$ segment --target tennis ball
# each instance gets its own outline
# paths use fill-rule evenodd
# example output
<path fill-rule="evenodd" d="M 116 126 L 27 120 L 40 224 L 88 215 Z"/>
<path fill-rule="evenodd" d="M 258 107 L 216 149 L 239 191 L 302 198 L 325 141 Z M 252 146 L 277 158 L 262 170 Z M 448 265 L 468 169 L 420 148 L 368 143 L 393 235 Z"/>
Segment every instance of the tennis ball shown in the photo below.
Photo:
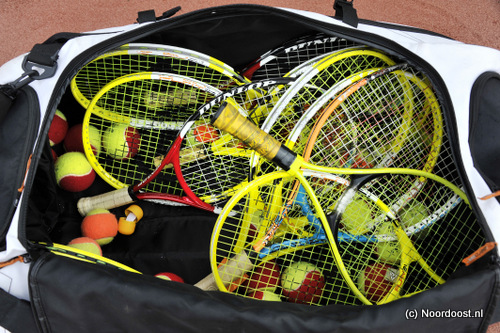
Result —
<path fill-rule="evenodd" d="M 362 271 L 358 277 L 358 289 L 372 302 L 377 302 L 382 299 L 385 295 L 389 293 L 398 277 L 398 270 L 388 264 L 378 263 L 370 264 Z"/>
<path fill-rule="evenodd" d="M 84 153 L 84 150 L 82 138 L 82 124 L 78 124 L 71 127 L 68 131 L 64 140 L 63 145 L 67 152 L 75 151 Z M 89 134 L 90 144 L 93 152 L 95 156 L 99 155 L 101 148 L 101 135 L 99 131 L 95 126 L 89 125 Z"/>
<path fill-rule="evenodd" d="M 193 131 L 195 138 L 198 142 L 207 143 L 212 142 L 218 139 L 218 133 L 216 129 L 213 126 L 209 125 L 200 125 L 195 127 Z"/>
<path fill-rule="evenodd" d="M 346 229 L 348 233 L 355 235 L 359 235 L 368 232 L 372 221 L 372 213 L 370 205 L 364 200 L 360 198 L 356 198 L 349 203 L 346 207 L 341 219 L 342 224 Z"/>
<path fill-rule="evenodd" d="M 102 256 L 102 250 L 100 246 L 95 240 L 88 237 L 80 237 L 72 240 L 68 243 L 68 246 L 81 250 L 89 252 L 97 255 Z"/>
<path fill-rule="evenodd" d="M 352 156 L 349 152 L 345 152 L 342 156 L 340 160 L 340 166 L 342 167 L 355 168 L 372 168 L 373 164 L 369 161 L 369 157 L 364 155 L 366 154 L 361 152 L 354 156 Z"/>
<path fill-rule="evenodd" d="M 265 290 L 269 291 L 274 292 L 279 284 L 280 274 L 280 269 L 275 261 L 269 261 L 258 267 L 250 274 L 250 276 L 243 285 L 245 287 L 250 291 L 257 290 Z"/>
<path fill-rule="evenodd" d="M 95 179 L 95 172 L 83 153 L 77 152 L 70 152 L 63 154 L 56 160 L 54 165 L 57 184 L 63 189 L 72 192 L 77 192 L 85 190 L 91 186 Z"/>
<path fill-rule="evenodd" d="M 51 147 L 63 141 L 67 133 L 68 129 L 68 123 L 66 118 L 64 114 L 60 110 L 56 110 L 56 112 L 49 129 L 48 135 Z"/>
<path fill-rule="evenodd" d="M 125 124 L 114 124 L 105 131 L 102 138 L 102 144 L 104 149 L 107 153 L 109 155 L 115 159 L 122 160 L 134 157 L 138 153 L 141 138 L 139 133 L 136 129 Z"/>
<path fill-rule="evenodd" d="M 289 302 L 300 303 L 317 303 L 321 297 L 325 283 L 325 278 L 321 271 L 314 264 L 306 262 L 294 262 L 284 270 L 281 276 L 281 280 L 282 292 Z"/>
<path fill-rule="evenodd" d="M 405 229 L 409 227 L 413 226 L 419 223 L 430 215 L 427 207 L 422 203 L 414 200 L 408 204 L 401 209 L 399 213 L 399 216 L 401 220 L 402 227 Z M 425 237 L 431 229 L 427 227 L 416 233 L 415 232 L 415 236 L 421 238 Z"/>
<path fill-rule="evenodd" d="M 184 280 L 179 276 L 173 273 L 167 272 L 163 272 L 155 275 L 155 277 L 169 281 L 184 283 Z"/>
<path fill-rule="evenodd" d="M 248 295 L 248 297 L 261 300 L 268 301 L 274 301 L 281 302 L 281 298 L 278 294 L 271 291 L 265 290 L 255 290 Z"/>
<path fill-rule="evenodd" d="M 87 214 L 84 218 L 81 225 L 81 229 L 83 237 L 88 237 L 95 240 L 100 246 L 105 245 L 110 243 L 118 233 L 118 222 L 116 216 L 105 209 L 94 209 Z"/>
<path fill-rule="evenodd" d="M 393 264 L 399 263 L 401 256 L 401 247 L 397 241 L 383 241 L 377 243 L 375 247 L 375 252 L 380 260 L 386 263 Z M 389 237 L 396 237 L 396 236 L 390 223 L 385 223 L 377 229 L 377 235 L 385 235 Z"/>

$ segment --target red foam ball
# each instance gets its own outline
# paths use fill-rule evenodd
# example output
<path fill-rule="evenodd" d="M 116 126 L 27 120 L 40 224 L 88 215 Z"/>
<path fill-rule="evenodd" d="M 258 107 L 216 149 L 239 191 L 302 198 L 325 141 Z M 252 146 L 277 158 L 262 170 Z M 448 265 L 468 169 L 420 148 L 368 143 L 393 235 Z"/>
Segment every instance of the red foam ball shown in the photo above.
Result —
<path fill-rule="evenodd" d="M 281 277 L 282 292 L 289 302 L 307 304 L 316 303 L 320 300 L 325 284 L 325 279 L 323 273 L 314 264 L 305 262 L 295 262 L 285 269 Z"/>
<path fill-rule="evenodd" d="M 165 280 L 177 282 L 184 283 L 184 280 L 179 276 L 173 273 L 167 272 L 163 272 L 155 275 L 155 277 L 157 277 Z"/>
<path fill-rule="evenodd" d="M 269 261 L 260 266 L 259 266 L 251 273 L 249 278 L 244 282 L 243 286 L 246 287 L 249 291 L 256 290 L 260 290 L 275 291 L 279 284 L 280 274 L 280 268 L 275 261 Z"/>
<path fill-rule="evenodd" d="M 76 124 L 69 129 L 64 140 L 63 145 L 67 152 L 80 152 L 85 153 L 83 144 L 82 133 L 82 124 Z M 89 138 L 91 147 L 93 152 L 95 156 L 98 156 L 100 152 L 100 145 L 101 139 L 99 131 L 93 126 L 89 125 Z"/>
<path fill-rule="evenodd" d="M 72 126 L 68 131 L 63 143 L 63 145 L 66 151 L 70 152 L 74 151 L 75 152 L 80 152 L 84 153 L 82 138 L 82 127 L 81 123 L 76 125 Z"/>
<path fill-rule="evenodd" d="M 56 113 L 53 119 L 49 129 L 48 136 L 50 141 L 50 145 L 53 146 L 63 141 L 67 133 L 68 129 L 68 125 L 67 120 L 64 114 L 60 111 L 56 109 Z"/>
<path fill-rule="evenodd" d="M 372 302 L 377 302 L 380 300 L 390 292 L 398 275 L 398 271 L 390 265 L 382 263 L 376 263 L 367 266 L 361 273 L 358 279 L 358 287 L 363 294 Z"/>

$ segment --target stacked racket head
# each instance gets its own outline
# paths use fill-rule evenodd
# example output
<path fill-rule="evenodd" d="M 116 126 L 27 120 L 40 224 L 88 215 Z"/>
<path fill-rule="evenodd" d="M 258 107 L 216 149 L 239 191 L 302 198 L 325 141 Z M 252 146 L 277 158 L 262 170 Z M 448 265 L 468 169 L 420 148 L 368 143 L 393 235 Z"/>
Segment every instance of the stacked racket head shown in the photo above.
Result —
<path fill-rule="evenodd" d="M 117 188 L 126 188 L 135 193 L 135 199 L 159 199 L 165 204 L 182 203 L 220 213 L 211 239 L 210 256 L 214 284 L 220 290 L 255 298 L 315 305 L 344 304 L 382 304 L 432 288 L 445 282 L 461 265 L 461 261 L 485 243 L 484 235 L 460 187 L 461 182 L 454 161 L 442 108 L 430 82 L 424 73 L 381 51 L 341 39 L 320 34 L 296 39 L 264 54 L 239 74 L 216 59 L 188 50 L 148 44 L 128 45 L 100 57 L 83 68 L 71 83 L 74 95 L 87 110 L 83 134 L 87 157 L 100 176 Z M 250 122 L 279 141 L 313 167 L 295 168 L 296 174 L 266 159 L 236 138 L 213 126 L 212 119 L 228 104 Z M 125 128 L 126 148 L 112 152 L 117 140 L 109 131 L 115 127 Z M 92 133 L 97 133 L 100 149 L 93 149 Z M 383 174 L 372 172 L 385 167 Z"/>
<path fill-rule="evenodd" d="M 394 65 L 399 61 L 379 51 L 361 47 L 351 47 L 317 58 L 295 71 L 291 70 L 285 77 L 295 77 L 287 91 L 274 106 L 261 128 L 312 164 L 336 169 L 328 174 L 306 170 L 301 171 L 314 193 L 303 195 L 299 189 L 305 185 L 274 163 L 266 161 L 256 153 L 252 161 L 254 181 L 236 194 L 220 215 L 211 240 L 212 270 L 219 289 L 253 297 L 251 286 L 262 286 L 268 280 L 270 289 L 279 296 L 270 299 L 296 302 L 283 278 L 290 279 L 293 268 L 297 278 L 292 284 L 311 294 L 301 296 L 301 303 L 320 305 L 333 304 L 382 304 L 441 285 L 462 266 L 462 260 L 485 244 L 485 237 L 460 186 L 461 182 L 454 162 L 442 108 L 429 80 L 423 73 L 406 64 Z M 312 266 L 321 273 L 316 282 L 302 280 Z M 266 262 L 271 262 L 280 267 L 280 276 L 277 280 Z M 371 169 L 390 168 L 385 174 L 373 176 Z M 340 169 L 366 170 L 366 174 L 353 175 Z M 312 283 L 319 287 L 301 287 L 299 283 Z M 331 232 L 333 240 L 326 236 Z"/>

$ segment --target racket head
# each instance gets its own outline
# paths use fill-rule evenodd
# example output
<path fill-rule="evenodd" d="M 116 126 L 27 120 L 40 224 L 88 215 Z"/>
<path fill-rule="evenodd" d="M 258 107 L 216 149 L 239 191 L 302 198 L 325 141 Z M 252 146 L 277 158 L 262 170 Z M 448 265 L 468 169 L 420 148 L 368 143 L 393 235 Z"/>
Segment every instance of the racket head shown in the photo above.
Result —
<path fill-rule="evenodd" d="M 273 78 L 282 77 L 298 66 L 316 57 L 324 55 L 342 49 L 356 45 L 356 43 L 340 38 L 326 35 L 322 33 L 302 36 L 284 43 L 270 50 L 263 54 L 241 71 L 244 76 L 254 81 Z"/>
<path fill-rule="evenodd" d="M 329 216 L 330 222 L 340 255 L 349 277 L 359 291 L 373 304 L 383 304 L 433 288 L 442 284 L 461 267 L 462 259 L 468 256 L 485 243 L 485 237 L 473 212 L 468 204 L 461 197 L 465 195 L 459 190 L 448 187 L 433 177 L 425 179 L 421 176 L 405 174 L 385 174 L 375 177 L 367 177 L 360 179 L 339 197 L 334 212 Z M 413 185 L 417 182 L 424 183 L 418 190 Z M 404 204 L 400 202 L 405 197 Z"/>
<path fill-rule="evenodd" d="M 84 150 L 88 160 L 98 175 L 113 187 L 120 188 L 141 184 L 157 169 L 158 164 L 155 158 L 166 154 L 186 120 L 210 99 L 221 93 L 221 91 L 200 81 L 179 75 L 155 72 L 142 72 L 121 77 L 105 85 L 92 100 L 84 116 L 82 134 Z M 163 172 L 142 189 L 148 192 L 179 194 L 183 192 L 172 168 Z"/>
<path fill-rule="evenodd" d="M 181 130 L 182 146 L 179 152 L 185 158 L 193 161 L 189 164 L 180 163 L 178 166 L 179 172 L 194 193 L 205 202 L 221 204 L 244 184 L 248 179 L 251 173 L 250 158 L 254 152 L 239 140 L 226 133 L 215 128 L 211 123 L 211 118 L 223 104 L 229 103 L 242 115 L 253 124 L 260 125 L 266 118 L 272 106 L 289 87 L 291 79 L 279 78 L 271 80 L 263 80 L 230 89 L 211 100 L 200 108 L 193 118 L 186 122 L 186 126 Z M 202 153 L 203 157 L 196 157 Z M 175 168 L 177 162 L 173 162 Z"/>
<path fill-rule="evenodd" d="M 210 249 L 211 268 L 219 290 L 250 297 L 254 287 L 263 288 L 273 292 L 280 300 L 310 305 L 344 304 L 357 305 L 363 304 L 345 282 L 336 264 L 329 240 L 333 235 L 329 232 L 328 225 L 324 228 L 326 221 L 321 209 L 316 209 L 308 183 L 283 171 L 278 171 L 260 176 L 238 191 L 228 202 L 219 216 L 212 235 Z M 311 271 L 311 286 L 295 289 L 297 282 L 293 280 L 307 274 L 304 269 Z M 237 270 L 227 269 L 226 265 L 237 267 Z M 275 230 L 269 234 L 275 224 Z"/>
<path fill-rule="evenodd" d="M 163 72 L 181 75 L 196 79 L 223 90 L 234 85 L 239 85 L 249 82 L 246 78 L 236 73 L 232 67 L 214 58 L 199 52 L 183 48 L 167 45 L 143 43 L 130 43 L 108 52 L 96 58 L 84 66 L 73 78 L 70 85 L 73 96 L 86 109 L 94 96 L 108 83 L 125 75 L 141 72 Z"/>
<path fill-rule="evenodd" d="M 302 132 L 306 123 L 301 124 L 301 129 L 296 131 L 294 129 L 303 118 L 313 116 L 309 109 L 319 99 L 327 93 L 337 92 L 339 87 L 343 87 L 360 79 L 361 73 L 367 73 L 370 69 L 396 64 L 393 60 L 382 52 L 370 49 L 353 47 L 335 52 L 322 58 L 298 76 L 292 85 L 276 104 L 261 127 L 264 132 L 268 133 L 295 151 L 293 141 L 297 141 L 297 136 L 304 136 Z M 258 156 L 252 159 L 252 163 L 256 165 L 261 164 L 263 168 L 262 172 L 276 168 L 271 164 L 259 160 Z M 294 131 L 296 138 L 291 137 Z"/>

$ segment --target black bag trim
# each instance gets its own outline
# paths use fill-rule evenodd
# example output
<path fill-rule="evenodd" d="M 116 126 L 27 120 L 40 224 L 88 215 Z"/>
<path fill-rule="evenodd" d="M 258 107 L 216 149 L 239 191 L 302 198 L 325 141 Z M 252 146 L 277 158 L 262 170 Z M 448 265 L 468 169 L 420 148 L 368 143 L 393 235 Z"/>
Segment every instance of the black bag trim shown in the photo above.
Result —
<path fill-rule="evenodd" d="M 0 328 L 4 328 L 13 333 L 20 333 L 37 332 L 37 326 L 31 309 L 30 302 L 16 298 L 2 289 L 0 287 Z"/>
<path fill-rule="evenodd" d="M 37 132 L 40 119 L 39 101 L 36 93 L 32 88 L 27 86 L 21 89 L 18 94 L 18 97 L 14 100 L 9 112 L 0 125 L 0 162 L 3 171 L 0 175 L 0 193 L 2 193 L 2 205 L 0 205 L 0 251 L 5 250 L 6 245 L 5 238 L 15 211 L 19 203 L 19 198 L 21 194 L 19 190 L 23 185 L 27 169 L 27 165 L 35 140 L 35 133 Z M 20 229 L 20 237 L 24 236 L 24 229 Z"/>
<path fill-rule="evenodd" d="M 487 183 L 492 192 L 500 190 L 500 172 L 498 168 L 500 164 L 500 131 L 498 130 L 500 125 L 500 74 L 492 72 L 486 72 L 479 76 L 472 87 L 470 102 L 469 142 L 474 166 Z M 500 197 L 495 198 L 500 202 Z"/>

